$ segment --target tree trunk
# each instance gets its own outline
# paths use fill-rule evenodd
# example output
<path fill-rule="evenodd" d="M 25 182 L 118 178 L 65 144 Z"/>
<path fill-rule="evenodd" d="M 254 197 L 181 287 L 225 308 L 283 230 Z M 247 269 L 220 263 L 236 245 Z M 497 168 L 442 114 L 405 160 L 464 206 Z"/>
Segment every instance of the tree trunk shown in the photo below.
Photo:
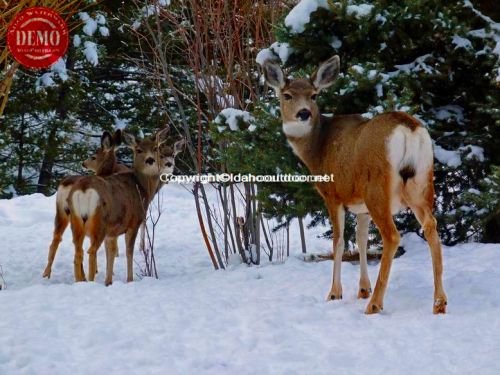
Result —
<path fill-rule="evenodd" d="M 290 235 L 289 226 L 289 222 L 287 222 L 286 229 L 286 249 L 287 257 L 289 257 L 290 253 Z"/>
<path fill-rule="evenodd" d="M 59 87 L 59 92 L 57 105 L 56 109 L 57 117 L 50 125 L 50 129 L 46 144 L 45 152 L 43 158 L 42 164 L 40 169 L 40 173 L 37 185 L 37 192 L 46 195 L 50 195 L 50 184 L 52 180 L 52 171 L 58 153 L 57 146 L 58 148 L 57 134 L 61 126 L 67 118 L 68 112 L 66 97 L 69 89 L 68 84 L 62 83 Z M 66 66 L 68 70 L 72 70 L 74 67 L 74 61 L 70 52 L 66 62 Z"/>
<path fill-rule="evenodd" d="M 301 243 L 302 253 L 306 254 L 306 248 L 305 235 L 304 230 L 303 217 L 299 216 L 298 219 L 300 234 Z"/>

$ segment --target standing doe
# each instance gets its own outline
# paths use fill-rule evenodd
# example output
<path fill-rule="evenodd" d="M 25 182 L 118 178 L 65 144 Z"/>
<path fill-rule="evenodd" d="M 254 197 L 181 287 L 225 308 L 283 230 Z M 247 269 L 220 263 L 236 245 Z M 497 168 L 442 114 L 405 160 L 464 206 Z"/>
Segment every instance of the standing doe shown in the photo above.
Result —
<path fill-rule="evenodd" d="M 284 132 L 290 145 L 312 174 L 333 174 L 336 181 L 317 183 L 316 188 L 325 201 L 333 228 L 334 265 L 332 286 L 327 299 L 342 299 L 341 265 L 344 248 L 343 234 L 346 208 L 357 215 L 356 239 L 360 255 L 360 278 L 358 298 L 369 298 L 371 291 L 367 268 L 366 251 L 370 216 L 378 228 L 383 239 L 383 250 L 378 278 L 373 293 L 365 311 L 368 315 L 383 310 L 383 300 L 388 281 L 392 260 L 401 240 L 392 216 L 405 207 L 410 207 L 422 227 L 431 252 L 434 275 L 434 299 L 433 310 L 434 314 L 446 312 L 447 298 L 442 285 L 442 253 L 433 212 L 434 191 L 433 180 L 433 157 L 432 142 L 428 132 L 417 119 L 403 112 L 390 112 L 379 115 L 370 120 L 357 114 L 328 117 L 321 115 L 315 100 L 320 91 L 332 85 L 339 71 L 340 60 L 337 55 L 320 65 L 310 79 L 287 79 L 278 65 L 266 61 L 263 67 L 266 80 L 275 90 L 279 96 Z"/>
<path fill-rule="evenodd" d="M 54 221 L 54 232 L 48 255 L 48 262 L 42 277 L 50 278 L 52 267 L 56 253 L 64 232 L 69 223 L 69 209 L 67 199 L 72 188 L 75 183 L 80 180 L 84 176 L 70 176 L 63 179 L 59 184 L 56 195 L 56 215 Z M 107 131 L 103 132 L 101 139 L 101 147 L 88 159 L 82 163 L 83 167 L 94 172 L 98 176 L 106 176 L 115 173 L 129 171 L 129 168 L 124 165 L 117 163 L 115 152 L 115 148 L 119 146 L 121 142 L 121 131 L 117 130 L 113 136 Z"/>
<path fill-rule="evenodd" d="M 138 141 L 131 135 L 124 133 L 123 138 L 126 144 L 132 148 L 134 154 L 132 171 L 111 175 L 106 177 L 88 176 L 81 179 L 73 186 L 68 198 L 68 202 L 71 215 L 71 225 L 75 247 L 74 270 L 76 281 L 85 281 L 85 274 L 83 268 L 83 241 L 85 236 L 90 236 L 89 261 L 89 280 L 93 282 L 96 272 L 96 253 L 102 242 L 106 240 L 106 251 L 107 267 L 105 284 L 109 286 L 112 282 L 113 264 L 115 256 L 115 248 L 107 244 L 116 242 L 116 237 L 125 233 L 127 264 L 127 281 L 133 281 L 133 252 L 138 229 L 145 218 L 148 207 L 159 186 L 160 180 L 159 176 L 163 168 L 160 152 L 160 146 L 166 139 L 168 128 L 161 130 L 153 139 L 146 138 Z"/>

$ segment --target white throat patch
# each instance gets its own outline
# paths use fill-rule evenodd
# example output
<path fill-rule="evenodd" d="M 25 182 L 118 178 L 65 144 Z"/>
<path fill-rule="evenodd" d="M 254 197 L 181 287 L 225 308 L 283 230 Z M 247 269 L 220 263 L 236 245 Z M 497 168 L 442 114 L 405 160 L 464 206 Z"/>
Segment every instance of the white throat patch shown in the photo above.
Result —
<path fill-rule="evenodd" d="M 283 130 L 285 134 L 286 135 L 292 137 L 302 137 L 306 135 L 310 132 L 312 128 L 310 120 L 308 121 L 296 121 L 284 122 L 283 125 Z"/>

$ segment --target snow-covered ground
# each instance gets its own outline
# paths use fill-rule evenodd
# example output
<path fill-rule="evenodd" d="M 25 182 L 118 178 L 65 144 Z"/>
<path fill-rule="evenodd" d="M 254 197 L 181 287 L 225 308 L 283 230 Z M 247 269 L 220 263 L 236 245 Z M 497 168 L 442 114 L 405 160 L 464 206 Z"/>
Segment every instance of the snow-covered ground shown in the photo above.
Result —
<path fill-rule="evenodd" d="M 444 281 L 449 300 L 447 316 L 432 315 L 432 268 L 426 244 L 415 235 L 404 236 L 407 253 L 395 261 L 382 315 L 363 315 L 366 301 L 356 299 L 359 272 L 357 266 L 345 262 L 342 272 L 344 299 L 339 302 L 324 302 L 330 286 L 332 262 L 306 263 L 299 259 L 298 229 L 293 227 L 293 256 L 283 264 L 265 264 L 260 267 L 234 266 L 226 271 L 213 271 L 200 237 L 191 194 L 180 186 L 168 185 L 163 190 L 167 211 L 162 218 L 157 243 L 157 251 L 160 280 L 148 279 L 126 284 L 124 246 L 120 239 L 121 256 L 116 263 L 114 284 L 106 289 L 103 284 L 104 273 L 99 273 L 95 283 L 73 283 L 73 252 L 69 229 L 59 250 L 50 280 L 41 279 L 51 238 L 55 198 L 35 195 L 0 201 L 0 261 L 8 288 L 0 292 L 0 374 L 212 374 L 357 374 L 367 372 L 371 374 L 500 374 L 500 274 L 498 245 L 468 244 L 444 249 L 445 268 Z M 330 242 L 316 238 L 317 231 L 308 231 L 308 246 L 314 252 L 324 252 L 330 248 Z M 373 285 L 379 265 L 370 265 L 369 271 Z M 104 271 L 104 250 L 99 252 L 99 268 Z"/>

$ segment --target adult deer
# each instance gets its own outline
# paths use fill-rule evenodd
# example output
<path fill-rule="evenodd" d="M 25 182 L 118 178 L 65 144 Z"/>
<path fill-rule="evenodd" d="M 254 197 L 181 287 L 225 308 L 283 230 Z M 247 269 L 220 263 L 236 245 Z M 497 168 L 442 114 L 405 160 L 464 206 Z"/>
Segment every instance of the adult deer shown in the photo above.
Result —
<path fill-rule="evenodd" d="M 58 247 L 62 239 L 63 234 L 69 223 L 69 209 L 67 199 L 74 184 L 84 176 L 70 176 L 63 179 L 59 184 L 56 195 L 56 215 L 54 221 L 54 227 L 53 238 L 49 249 L 48 258 L 48 262 L 42 277 L 50 278 L 52 267 Z M 129 168 L 124 165 L 117 163 L 115 149 L 121 144 L 121 131 L 117 130 L 113 135 L 106 131 L 101 135 L 101 147 L 88 159 L 82 163 L 83 167 L 94 172 L 98 176 L 106 176 L 115 173 L 129 171 Z"/>
<path fill-rule="evenodd" d="M 340 60 L 337 55 L 320 65 L 310 79 L 287 79 L 278 65 L 268 61 L 263 66 L 266 80 L 279 96 L 284 132 L 290 145 L 312 174 L 334 174 L 335 182 L 316 183 L 316 188 L 326 203 L 333 228 L 334 265 L 332 286 L 327 298 L 333 300 L 342 299 L 341 265 L 344 248 L 344 217 L 346 208 L 357 214 L 356 238 L 360 256 L 360 278 L 358 298 L 370 298 L 371 288 L 367 270 L 366 249 L 370 216 L 378 228 L 383 240 L 383 250 L 378 278 L 373 293 L 365 311 L 368 315 L 383 310 L 383 302 L 393 257 L 399 245 L 400 237 L 392 216 L 403 208 L 410 207 L 422 227 L 431 252 L 434 275 L 434 299 L 433 310 L 434 314 L 446 312 L 447 298 L 442 285 L 442 254 L 440 241 L 436 228 L 436 221 L 432 213 L 434 196 L 433 177 L 433 155 L 432 142 L 428 132 L 416 118 L 401 112 L 391 112 L 379 115 L 370 120 L 358 114 L 328 117 L 321 115 L 315 100 L 320 91 L 332 85 L 339 71 Z"/>
<path fill-rule="evenodd" d="M 116 174 L 105 177 L 91 176 L 84 177 L 73 186 L 68 198 L 68 202 L 71 215 L 71 226 L 75 248 L 74 271 L 76 281 L 85 281 L 85 274 L 83 268 L 83 241 L 85 236 L 90 237 L 89 260 L 89 280 L 94 281 L 96 267 L 96 253 L 102 242 L 106 239 L 106 253 L 107 267 L 105 284 L 109 286 L 112 282 L 113 265 L 115 256 L 113 246 L 107 245 L 114 242 L 119 235 L 125 234 L 127 262 L 127 281 L 133 281 L 133 256 L 135 241 L 139 227 L 145 218 L 148 207 L 154 195 L 158 190 L 163 164 L 160 153 L 160 146 L 166 139 L 168 128 L 158 132 L 155 137 L 136 141 L 132 135 L 124 133 L 123 138 L 126 144 L 133 149 L 134 155 L 132 172 Z"/>

